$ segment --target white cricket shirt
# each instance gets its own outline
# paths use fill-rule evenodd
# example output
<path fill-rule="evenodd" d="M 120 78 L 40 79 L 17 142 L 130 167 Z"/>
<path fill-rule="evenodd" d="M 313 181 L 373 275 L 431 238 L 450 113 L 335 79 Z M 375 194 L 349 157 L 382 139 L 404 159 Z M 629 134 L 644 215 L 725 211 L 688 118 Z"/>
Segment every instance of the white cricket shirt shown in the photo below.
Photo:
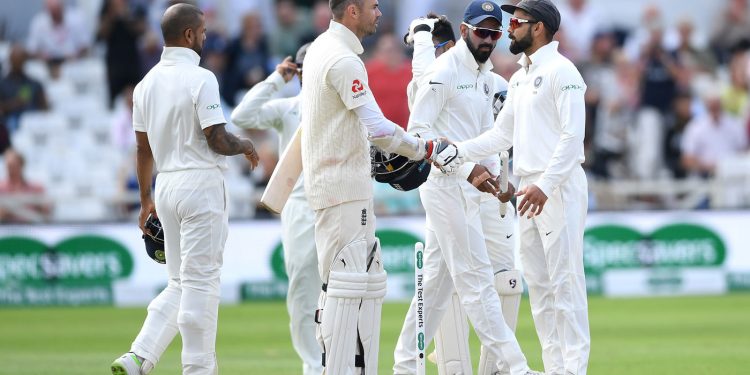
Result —
<path fill-rule="evenodd" d="M 430 42 L 434 62 L 425 64 L 426 61 L 416 61 L 416 66 L 428 66 L 423 76 L 412 82 L 417 88 L 408 127 L 408 133 L 417 134 L 426 139 L 445 137 L 454 142 L 466 140 L 476 137 L 492 128 L 493 121 L 492 102 L 495 91 L 495 77 L 491 70 L 493 65 L 489 60 L 482 64 L 478 64 L 463 40 L 459 40 L 454 47 L 435 60 L 433 47 Z M 425 48 L 416 42 L 418 34 L 430 34 L 425 32 L 419 32 L 415 37 L 415 57 L 426 60 L 430 54 L 417 52 L 417 48 Z M 467 166 L 460 169 L 459 177 L 466 178 L 472 169 Z M 434 167 L 430 176 L 442 176 L 442 173 Z M 484 157 L 491 157 L 490 153 Z"/>
<path fill-rule="evenodd" d="M 356 35 L 342 24 L 331 20 L 329 28 L 312 43 L 305 58 L 305 83 L 302 87 L 300 106 L 302 134 L 302 156 L 306 195 L 312 209 L 318 210 L 351 201 L 372 199 L 373 195 L 370 173 L 370 154 L 366 128 L 360 123 L 359 118 L 353 109 L 375 100 L 368 86 L 368 77 L 364 64 L 358 55 L 365 51 Z"/>
<path fill-rule="evenodd" d="M 467 159 L 476 160 L 514 147 L 513 171 L 516 176 L 524 177 L 541 174 L 535 183 L 548 197 L 555 188 L 567 179 L 573 169 L 585 161 L 583 145 L 585 125 L 585 111 L 584 96 L 586 86 L 580 74 L 574 65 L 557 51 L 558 42 L 550 42 L 527 58 L 525 53 L 518 62 L 522 67 L 511 78 L 506 101 L 491 131 L 478 138 L 458 143 L 459 152 Z"/>
<path fill-rule="evenodd" d="M 280 154 L 284 151 L 291 140 L 300 124 L 301 118 L 299 108 L 299 96 L 287 98 L 271 99 L 286 83 L 279 72 L 274 71 L 270 76 L 247 92 L 240 103 L 236 106 L 231 115 L 232 122 L 239 127 L 249 129 L 274 129 L 279 132 Z M 299 178 L 289 198 L 305 199 L 303 183 L 303 178 Z"/>
<path fill-rule="evenodd" d="M 157 171 L 166 172 L 190 169 L 226 168 L 225 156 L 218 154 L 211 150 L 202 129 L 213 125 L 226 123 L 221 106 L 217 80 L 213 73 L 198 66 L 201 57 L 191 49 L 179 47 L 165 47 L 160 60 L 136 87 L 133 96 L 133 127 L 135 131 L 146 132 L 152 150 Z"/>

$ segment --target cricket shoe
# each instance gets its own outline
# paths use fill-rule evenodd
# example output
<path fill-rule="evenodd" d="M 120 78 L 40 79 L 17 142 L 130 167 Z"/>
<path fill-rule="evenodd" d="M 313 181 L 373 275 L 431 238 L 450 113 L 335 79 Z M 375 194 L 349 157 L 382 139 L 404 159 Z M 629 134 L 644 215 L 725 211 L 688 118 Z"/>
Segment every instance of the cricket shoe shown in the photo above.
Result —
<path fill-rule="evenodd" d="M 127 352 L 112 362 L 111 367 L 112 375 L 147 375 L 155 367 L 150 361 L 139 357 L 134 352 Z"/>

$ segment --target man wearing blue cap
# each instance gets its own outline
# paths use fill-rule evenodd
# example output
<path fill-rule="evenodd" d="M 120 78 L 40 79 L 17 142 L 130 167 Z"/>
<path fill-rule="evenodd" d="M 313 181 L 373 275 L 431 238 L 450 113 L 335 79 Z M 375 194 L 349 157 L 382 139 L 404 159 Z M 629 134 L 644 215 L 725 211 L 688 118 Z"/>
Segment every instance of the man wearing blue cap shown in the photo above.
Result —
<path fill-rule="evenodd" d="M 482 195 L 474 185 L 494 184 L 487 190 L 497 189 L 491 174 L 484 165 L 473 164 L 461 166 L 457 175 L 432 174 L 420 188 L 420 195 L 427 217 L 425 256 L 424 306 L 425 336 L 427 344 L 434 337 L 455 290 L 482 343 L 496 361 L 495 365 L 512 375 L 538 374 L 529 369 L 525 358 L 513 333 L 504 320 L 500 300 L 494 285 L 493 268 L 488 255 L 483 233 L 480 212 Z M 468 140 L 491 128 L 494 119 L 492 106 L 495 92 L 495 79 L 491 74 L 492 64 L 488 60 L 501 34 L 502 12 L 494 1 L 472 1 L 467 8 L 461 28 L 461 38 L 454 47 L 435 60 L 422 77 L 413 103 L 408 132 L 427 139 L 446 137 L 453 140 Z M 412 302 L 394 353 L 394 374 L 414 374 L 416 370 L 416 345 L 413 329 L 417 313 L 416 300 Z M 413 33 L 418 33 L 421 26 L 415 24 Z M 506 201 L 510 194 L 502 198 Z"/>
<path fill-rule="evenodd" d="M 532 312 L 543 353 L 546 374 L 586 374 L 590 348 L 590 340 L 583 258 L 583 234 L 587 208 L 587 180 L 581 165 L 585 158 L 583 145 L 585 122 L 584 95 L 587 87 L 575 66 L 557 51 L 558 43 L 551 40 L 561 24 L 559 12 L 549 0 L 523 0 L 517 6 L 505 5 L 501 9 L 514 15 L 509 22 L 510 51 L 515 54 L 523 53 L 519 62 L 521 68 L 511 78 L 508 96 L 492 130 L 475 139 L 458 143 L 459 151 L 468 160 L 477 160 L 514 147 L 514 174 L 521 178 L 517 195 L 522 197 L 518 205 L 519 215 L 520 255 L 528 287 Z"/>

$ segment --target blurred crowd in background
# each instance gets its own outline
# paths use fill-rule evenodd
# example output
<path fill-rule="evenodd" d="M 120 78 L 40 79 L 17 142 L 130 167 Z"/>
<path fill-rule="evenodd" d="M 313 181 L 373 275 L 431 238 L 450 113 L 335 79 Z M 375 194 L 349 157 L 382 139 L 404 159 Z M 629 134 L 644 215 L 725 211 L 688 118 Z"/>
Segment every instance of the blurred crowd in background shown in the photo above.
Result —
<path fill-rule="evenodd" d="M 586 170 L 590 180 L 591 210 L 738 208 L 750 208 L 750 108 L 750 0 L 684 1 L 652 1 L 555 0 L 562 14 L 559 50 L 576 64 L 587 82 Z M 134 174 L 134 137 L 131 125 L 132 89 L 159 59 L 163 46 L 159 25 L 162 13 L 174 0 L 42 0 L 30 1 L 0 0 L 3 10 L 0 21 L 0 154 L 0 223 L 131 220 L 138 211 L 137 185 Z M 327 0 L 193 0 L 205 13 L 208 33 L 200 64 L 217 76 L 227 117 L 246 91 L 266 78 L 280 61 L 327 29 L 331 16 Z M 365 57 L 371 88 L 386 117 L 403 126 L 408 122 L 406 87 L 411 78 L 410 50 L 401 42 L 410 20 L 431 11 L 447 15 L 458 32 L 465 0 L 380 0 L 382 18 L 376 35 L 365 39 Z M 265 131 L 248 131 L 262 157 L 260 168 L 250 174 L 242 158 L 233 159 L 228 174 L 232 218 L 248 218 L 269 215 L 256 204 L 279 156 L 276 134 Z M 422 212 L 417 193 L 401 193 L 385 185 L 377 187 L 376 205 L 379 214 L 410 214 Z M 508 79 L 518 67 L 517 58 L 508 52 L 509 39 L 504 34 L 491 58 L 496 72 Z M 282 90 L 284 97 L 298 94 L 300 83 L 295 79 Z M 23 13 L 35 5 L 35 14 Z"/>

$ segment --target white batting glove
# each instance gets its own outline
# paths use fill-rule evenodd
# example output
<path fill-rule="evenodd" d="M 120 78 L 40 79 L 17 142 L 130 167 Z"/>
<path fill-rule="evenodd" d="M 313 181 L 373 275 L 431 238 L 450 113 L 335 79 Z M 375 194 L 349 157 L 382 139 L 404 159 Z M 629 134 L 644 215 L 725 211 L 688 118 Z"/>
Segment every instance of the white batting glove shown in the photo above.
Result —
<path fill-rule="evenodd" d="M 428 29 L 423 31 L 432 32 L 434 28 L 434 24 L 439 20 L 434 18 L 418 17 L 420 18 L 415 19 L 411 22 L 409 27 L 409 31 L 405 38 L 406 43 L 410 45 L 413 44 L 413 37 L 416 29 L 420 25 L 425 25 Z M 421 31 L 422 27 L 421 29 L 416 32 Z"/>
<path fill-rule="evenodd" d="M 459 153 L 458 148 L 447 140 L 442 139 L 428 141 L 426 145 L 427 150 L 425 157 L 440 169 L 445 174 L 450 175 L 455 174 L 463 163 L 463 158 Z"/>

